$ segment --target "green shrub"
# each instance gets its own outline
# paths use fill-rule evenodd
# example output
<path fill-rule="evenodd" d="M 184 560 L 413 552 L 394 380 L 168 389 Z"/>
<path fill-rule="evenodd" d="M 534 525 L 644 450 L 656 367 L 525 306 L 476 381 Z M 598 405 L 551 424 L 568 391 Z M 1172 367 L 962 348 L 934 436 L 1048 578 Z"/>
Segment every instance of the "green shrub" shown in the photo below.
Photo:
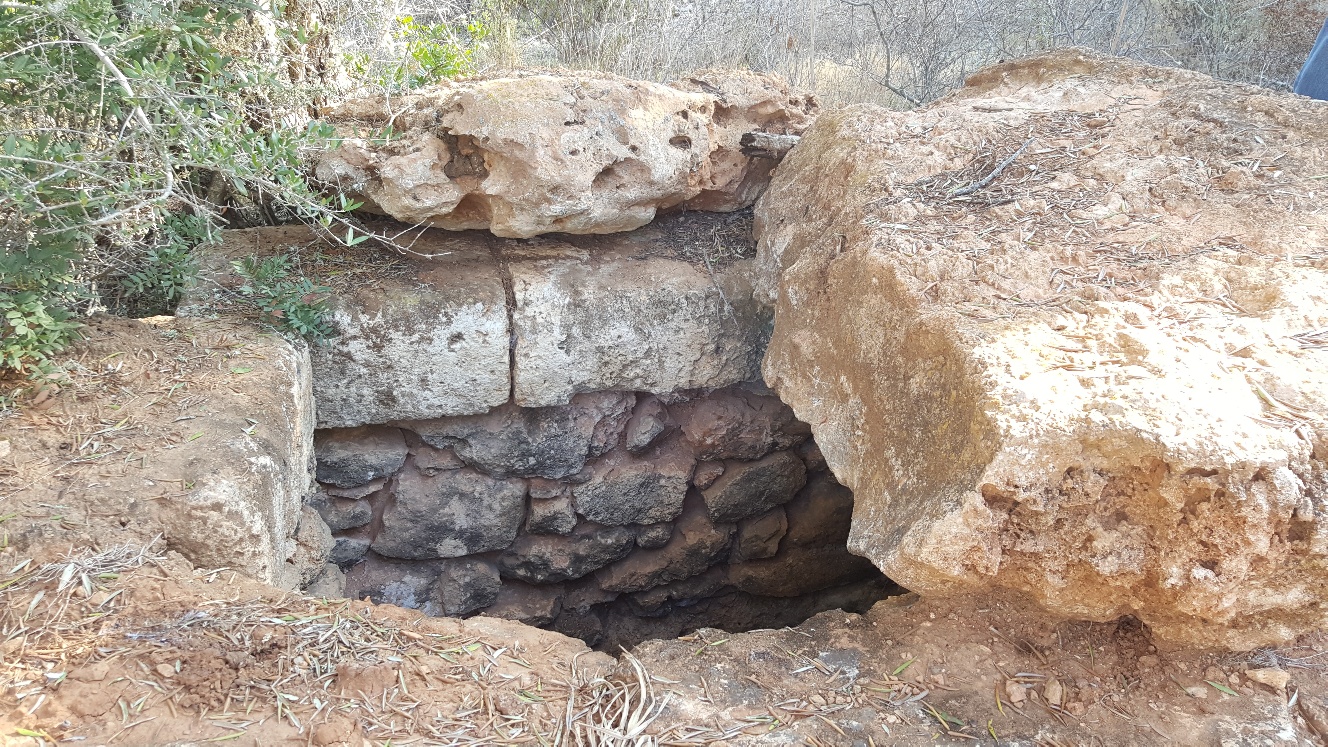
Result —
<path fill-rule="evenodd" d="M 240 295 L 256 308 L 265 322 L 280 330 L 302 336 L 313 342 L 323 342 L 334 333 L 325 307 L 331 289 L 318 285 L 295 271 L 291 257 L 284 255 L 275 255 L 262 258 L 251 256 L 232 262 L 233 269 L 247 282 L 239 290 Z"/>
<path fill-rule="evenodd" d="M 197 263 L 193 253 L 197 247 L 218 243 L 220 239 L 218 227 L 211 221 L 196 215 L 167 214 L 156 230 L 139 266 L 125 274 L 120 283 L 124 293 L 124 310 L 131 316 L 138 317 L 172 313 L 185 292 L 195 281 L 198 271 Z"/>
<path fill-rule="evenodd" d="M 322 69 L 310 50 L 330 48 L 316 19 L 286 17 L 283 3 L 260 4 L 239 0 L 0 0 L 0 299 L 17 324 L 5 322 L 1 368 L 23 369 L 48 357 L 69 339 L 77 315 L 101 307 L 124 313 L 157 313 L 171 309 L 193 274 L 192 248 L 212 238 L 225 215 L 258 208 L 278 219 L 303 220 L 355 239 L 355 224 L 337 204 L 305 183 L 304 159 L 312 150 L 335 146 L 329 126 L 306 120 L 323 91 L 308 71 Z"/>
<path fill-rule="evenodd" d="M 9 368 L 23 374 L 42 370 L 51 357 L 75 338 L 78 325 L 70 319 L 70 313 L 62 308 L 48 306 L 37 292 L 28 291 L 16 293 L 0 293 L 0 369 Z"/>
<path fill-rule="evenodd" d="M 358 78 L 386 91 L 393 92 L 407 91 L 442 80 L 475 73 L 474 47 L 490 35 L 488 27 L 480 20 L 471 20 L 463 24 L 423 23 L 409 15 L 396 18 L 391 33 L 393 40 L 403 47 L 397 58 L 385 61 L 374 60 L 368 53 L 360 52 L 347 55 L 347 67 Z"/>

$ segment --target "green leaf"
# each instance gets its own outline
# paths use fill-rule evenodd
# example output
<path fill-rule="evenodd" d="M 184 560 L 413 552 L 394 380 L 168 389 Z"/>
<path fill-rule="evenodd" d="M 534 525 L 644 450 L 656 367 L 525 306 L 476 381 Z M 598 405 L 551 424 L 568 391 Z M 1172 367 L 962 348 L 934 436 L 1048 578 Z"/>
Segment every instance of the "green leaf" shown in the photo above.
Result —
<path fill-rule="evenodd" d="M 1207 683 L 1216 689 L 1228 695 L 1239 697 L 1239 694 L 1234 690 L 1226 685 L 1217 682 L 1205 680 Z"/>

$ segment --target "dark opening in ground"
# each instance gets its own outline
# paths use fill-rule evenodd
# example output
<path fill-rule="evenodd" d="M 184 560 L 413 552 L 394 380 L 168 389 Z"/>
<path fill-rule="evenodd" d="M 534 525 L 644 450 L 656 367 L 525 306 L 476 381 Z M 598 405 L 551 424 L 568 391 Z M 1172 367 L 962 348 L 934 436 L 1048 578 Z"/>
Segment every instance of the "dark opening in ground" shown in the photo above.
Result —
<path fill-rule="evenodd" d="M 492 615 L 554 629 L 611 652 L 647 639 L 673 637 L 704 627 L 738 631 L 794 625 L 825 609 L 863 610 L 898 589 L 866 560 L 846 551 L 853 495 L 832 476 L 806 425 L 762 385 L 741 385 L 724 389 L 655 395 L 638 392 L 599 392 L 577 395 L 569 405 L 535 408 L 504 405 L 482 415 L 395 422 L 389 425 L 319 431 L 316 441 L 320 489 L 313 502 L 335 536 L 331 560 L 345 573 L 330 592 L 451 616 Z"/>

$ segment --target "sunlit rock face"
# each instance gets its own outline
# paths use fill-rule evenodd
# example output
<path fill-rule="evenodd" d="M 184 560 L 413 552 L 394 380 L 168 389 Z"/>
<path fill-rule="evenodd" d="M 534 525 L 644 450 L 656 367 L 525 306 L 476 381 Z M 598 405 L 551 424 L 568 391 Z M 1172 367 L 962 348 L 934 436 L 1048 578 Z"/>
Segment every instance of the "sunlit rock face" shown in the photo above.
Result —
<path fill-rule="evenodd" d="M 774 159 L 743 156 L 738 142 L 745 132 L 801 133 L 819 109 L 813 97 L 793 91 L 779 76 L 737 71 L 704 71 L 671 86 L 610 76 L 544 75 L 447 83 L 403 97 L 356 99 L 338 106 L 328 117 L 346 137 L 337 149 L 321 154 L 314 170 L 317 179 L 363 198 L 366 209 L 403 221 L 450 229 L 487 229 L 499 236 L 524 238 L 552 232 L 583 234 L 628 231 L 649 223 L 659 211 L 673 208 L 730 211 L 751 205 L 768 182 Z"/>
<path fill-rule="evenodd" d="M 1135 614 L 1164 642 L 1246 648 L 1284 640 L 1328 622 L 1321 591 L 1328 579 L 1328 426 L 1328 353 L 1315 333 L 1328 327 L 1328 217 L 1308 195 L 1323 187 L 1310 179 L 1328 171 L 1328 109 L 1300 98 L 1072 50 L 988 68 L 951 97 L 909 113 L 860 106 L 821 116 L 785 161 L 757 207 L 758 296 L 775 308 L 774 334 L 763 366 L 766 381 L 812 430 L 832 470 L 856 497 L 849 546 L 905 587 L 927 596 L 1013 588 L 1060 616 L 1104 620 Z M 1280 157 L 1276 169 L 1254 167 L 1250 152 Z"/>

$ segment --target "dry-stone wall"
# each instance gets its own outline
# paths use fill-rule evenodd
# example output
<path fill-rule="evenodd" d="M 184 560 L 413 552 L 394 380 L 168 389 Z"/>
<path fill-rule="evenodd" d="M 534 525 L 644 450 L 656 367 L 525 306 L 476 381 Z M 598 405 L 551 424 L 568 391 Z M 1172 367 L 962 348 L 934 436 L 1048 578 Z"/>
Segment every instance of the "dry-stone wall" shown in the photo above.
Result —
<path fill-rule="evenodd" d="M 852 510 L 852 494 L 832 478 L 804 423 L 760 385 L 741 386 L 667 394 L 608 391 L 576 395 L 568 405 L 528 408 L 507 404 L 480 415 L 397 421 L 387 425 L 321 430 L 316 438 L 318 492 L 312 503 L 335 534 L 332 560 L 344 573 L 345 594 L 453 616 L 481 613 L 553 628 L 609 648 L 706 624 L 739 629 L 794 623 L 826 607 L 864 608 L 883 595 L 889 584 L 870 563 L 845 549 Z"/>

